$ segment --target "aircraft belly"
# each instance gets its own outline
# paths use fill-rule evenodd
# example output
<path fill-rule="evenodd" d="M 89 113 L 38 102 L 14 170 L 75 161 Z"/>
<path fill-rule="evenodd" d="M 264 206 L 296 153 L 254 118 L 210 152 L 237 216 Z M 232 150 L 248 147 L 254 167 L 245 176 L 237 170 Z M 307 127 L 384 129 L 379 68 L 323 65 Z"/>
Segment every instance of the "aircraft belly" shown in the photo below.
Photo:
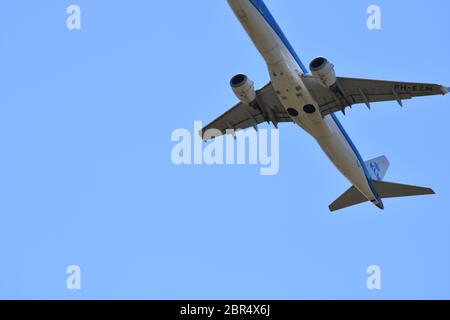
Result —
<path fill-rule="evenodd" d="M 249 0 L 228 0 L 233 10 L 267 64 L 272 84 L 278 96 L 280 101 L 295 123 L 315 138 L 329 158 L 340 172 L 362 193 L 369 199 L 373 199 L 374 195 L 359 160 L 351 146 L 330 116 L 322 117 L 317 104 L 309 92 L 302 79 L 303 71 L 281 40 L 260 13 L 254 7 Z M 306 105 L 312 105 L 316 108 L 316 112 L 308 113 L 303 110 Z M 296 115 L 292 116 L 293 110 Z"/>
<path fill-rule="evenodd" d="M 288 112 L 294 109 L 297 116 L 291 116 L 294 122 L 315 138 L 321 147 L 339 171 L 362 193 L 369 199 L 375 199 L 364 171 L 357 156 L 351 146 L 342 133 L 333 119 L 330 115 L 323 117 L 316 102 L 312 97 L 307 88 L 304 84 L 294 62 L 289 60 L 282 60 L 275 64 L 268 66 L 271 77 L 272 84 L 278 96 L 281 103 Z M 313 105 L 317 110 L 312 113 L 307 113 L 303 107 L 307 105 Z"/>
<path fill-rule="evenodd" d="M 268 64 L 268 69 L 271 79 L 272 84 L 279 99 L 284 108 L 291 116 L 293 121 L 310 134 L 314 136 L 329 136 L 331 133 L 328 126 L 323 120 L 318 107 L 302 80 L 302 74 L 295 62 L 290 59 L 283 59 L 275 64 Z M 318 111 L 311 114 L 306 113 L 304 110 L 304 106 L 312 103 Z M 292 116 L 292 110 L 295 110 L 296 116 Z"/>
<path fill-rule="evenodd" d="M 255 46 L 263 57 L 267 64 L 274 64 L 285 58 L 288 54 L 286 49 L 274 31 L 263 17 L 248 0 L 229 0 L 230 5 L 235 14 L 250 37 Z"/>
<path fill-rule="evenodd" d="M 332 129 L 333 133 L 330 137 L 322 137 L 316 138 L 318 143 L 331 161 L 335 166 L 349 181 L 356 188 L 369 199 L 373 199 L 375 198 L 367 180 L 365 173 L 357 157 L 349 144 L 334 123 L 330 116 L 326 116 L 325 120 Z"/>

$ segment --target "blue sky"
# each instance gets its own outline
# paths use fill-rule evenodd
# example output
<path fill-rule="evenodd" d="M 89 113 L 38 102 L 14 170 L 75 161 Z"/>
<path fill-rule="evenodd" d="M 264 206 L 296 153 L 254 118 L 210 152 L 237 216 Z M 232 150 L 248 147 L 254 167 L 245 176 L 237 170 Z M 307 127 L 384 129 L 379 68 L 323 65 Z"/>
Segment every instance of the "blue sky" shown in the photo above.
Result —
<path fill-rule="evenodd" d="M 105 298 L 172 299 L 341 299 L 450 298 L 450 204 L 449 97 L 432 97 L 407 101 L 404 110 L 394 103 L 377 104 L 370 112 L 362 105 L 339 118 L 366 160 L 384 154 L 392 162 L 386 180 L 434 187 L 437 196 L 386 201 L 384 213 L 368 203 L 330 215 L 327 206 L 349 186 L 310 137 L 292 124 L 280 126 L 280 173 L 275 176 L 261 176 L 257 166 L 173 166 L 170 156 L 174 143 L 169 139 L 175 128 L 193 129 L 193 120 L 210 121 L 237 102 L 227 83 L 233 74 L 245 72 L 261 87 L 268 81 L 267 68 L 224 0 L 218 1 L 39 1 L 4 1 L 0 15 L 0 298 L 88 299 Z M 422 1 L 321 1 L 265 0 L 305 65 L 319 54 L 332 60 L 340 76 L 440 83 L 450 85 L 449 65 L 450 2 L 444 0 Z M 376 264 L 382 269 L 382 291 L 369 291 L 366 286 L 366 267 Z M 74 3 L 81 7 L 82 30 L 69 31 L 66 27 L 66 8 Z M 78 264 L 82 271 L 82 290 L 66 289 L 66 267 Z M 382 9 L 382 30 L 368 31 L 366 8 L 375 3 Z"/>

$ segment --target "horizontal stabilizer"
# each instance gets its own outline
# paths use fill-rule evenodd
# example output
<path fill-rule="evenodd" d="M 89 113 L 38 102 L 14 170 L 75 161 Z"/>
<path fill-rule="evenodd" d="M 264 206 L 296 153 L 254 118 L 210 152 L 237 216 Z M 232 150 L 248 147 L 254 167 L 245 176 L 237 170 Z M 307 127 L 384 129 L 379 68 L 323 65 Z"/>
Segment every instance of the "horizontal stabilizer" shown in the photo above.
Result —
<path fill-rule="evenodd" d="M 381 198 L 392 198 L 413 196 L 428 195 L 436 194 L 432 189 L 428 188 L 399 184 L 380 181 L 373 180 L 373 183 L 376 190 Z"/>
<path fill-rule="evenodd" d="M 429 188 L 385 182 L 384 181 L 372 180 L 373 185 L 377 192 L 380 198 L 384 199 L 387 198 L 393 198 L 414 196 L 427 195 L 431 195 L 436 193 L 433 190 Z M 353 186 L 349 189 L 334 202 L 329 206 L 330 211 L 335 211 L 349 207 L 368 201 L 368 199 L 358 190 Z"/>
<path fill-rule="evenodd" d="M 353 186 L 349 189 L 334 202 L 329 206 L 330 211 L 336 211 L 342 209 L 362 203 L 367 201 L 367 198 L 357 189 Z"/>

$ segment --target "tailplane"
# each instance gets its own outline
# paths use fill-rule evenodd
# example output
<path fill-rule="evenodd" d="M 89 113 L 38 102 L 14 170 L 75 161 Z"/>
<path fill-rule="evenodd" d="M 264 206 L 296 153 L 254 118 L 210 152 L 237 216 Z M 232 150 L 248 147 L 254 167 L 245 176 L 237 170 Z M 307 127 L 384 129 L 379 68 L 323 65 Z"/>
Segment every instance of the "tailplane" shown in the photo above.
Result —
<path fill-rule="evenodd" d="M 368 201 L 368 200 L 358 189 L 353 186 L 349 189 L 334 202 L 329 206 L 330 211 L 334 212 L 335 211 L 339 210 L 359 204 Z"/>
<path fill-rule="evenodd" d="M 394 198 L 425 195 L 431 195 L 436 193 L 433 190 L 429 188 L 393 183 L 382 181 L 384 178 L 390 165 L 389 160 L 384 156 L 379 157 L 365 162 L 366 168 L 372 182 L 373 188 L 381 199 L 390 198 Z M 334 202 L 329 207 L 330 211 L 335 211 L 369 201 L 356 187 L 352 186 Z M 372 202 L 381 209 L 384 208 L 383 204 L 376 201 Z"/>
<path fill-rule="evenodd" d="M 429 188 L 386 182 L 382 181 L 374 180 L 372 182 L 374 187 L 380 198 L 384 199 L 387 198 L 394 198 L 436 194 L 433 190 Z M 356 188 L 353 186 L 348 190 L 334 202 L 329 206 L 330 211 L 335 211 L 349 207 L 368 201 L 368 199 Z"/>
<path fill-rule="evenodd" d="M 429 188 L 399 184 L 373 180 L 373 184 L 376 190 L 381 198 L 393 198 L 414 196 L 427 195 L 431 195 L 436 193 L 431 189 Z"/>

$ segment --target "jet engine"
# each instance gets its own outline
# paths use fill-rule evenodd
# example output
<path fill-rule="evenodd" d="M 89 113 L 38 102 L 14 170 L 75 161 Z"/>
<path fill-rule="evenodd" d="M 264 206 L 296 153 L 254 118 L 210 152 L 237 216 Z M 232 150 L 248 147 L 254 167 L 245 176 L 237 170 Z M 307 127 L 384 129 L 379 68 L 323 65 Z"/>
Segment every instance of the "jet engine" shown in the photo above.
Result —
<path fill-rule="evenodd" d="M 327 60 L 326 58 L 322 57 L 318 57 L 313 60 L 310 64 L 310 69 L 313 76 L 319 77 L 322 83 L 325 87 L 330 88 L 336 84 L 336 75 L 334 69 L 334 65 Z"/>
<path fill-rule="evenodd" d="M 242 74 L 238 74 L 231 79 L 230 84 L 234 93 L 241 102 L 249 105 L 255 101 L 257 96 L 254 87 L 254 82 L 250 80 L 247 76 Z"/>

